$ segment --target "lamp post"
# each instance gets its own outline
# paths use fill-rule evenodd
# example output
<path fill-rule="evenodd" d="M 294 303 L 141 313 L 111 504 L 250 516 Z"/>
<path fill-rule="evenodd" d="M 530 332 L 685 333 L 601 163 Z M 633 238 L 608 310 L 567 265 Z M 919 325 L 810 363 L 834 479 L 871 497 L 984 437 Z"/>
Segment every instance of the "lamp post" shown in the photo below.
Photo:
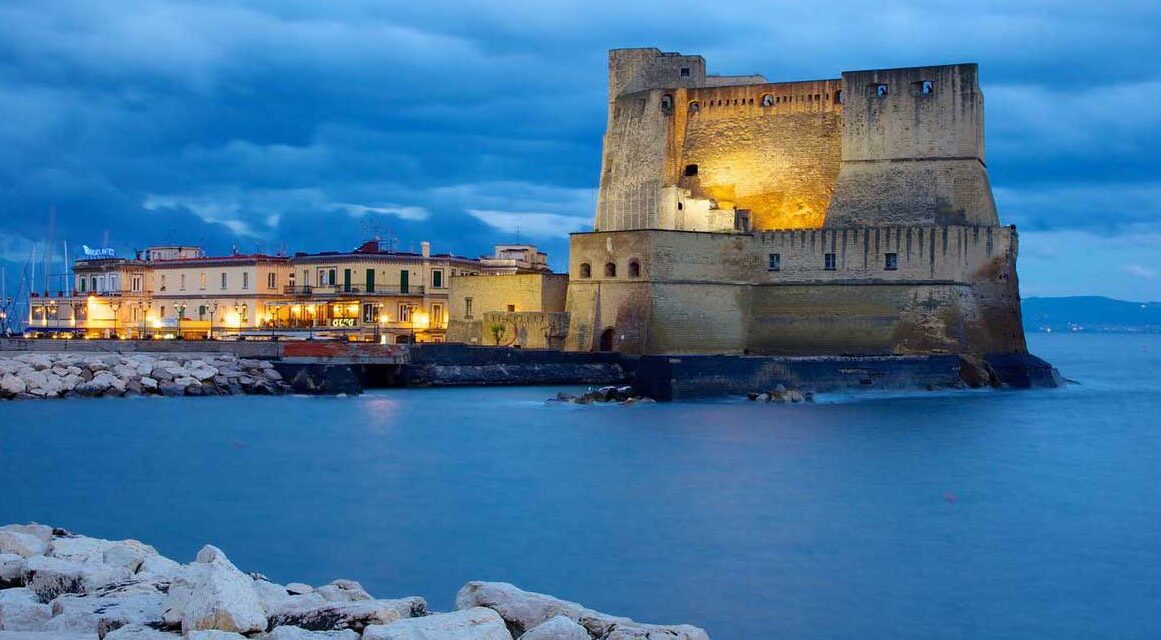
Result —
<path fill-rule="evenodd" d="M 211 304 L 209 309 L 210 313 L 210 319 L 208 339 L 212 341 L 214 338 L 213 330 L 214 332 L 214 318 L 219 305 L 216 301 Z"/>
<path fill-rule="evenodd" d="M 186 303 L 181 302 L 175 305 L 175 309 L 177 313 L 177 322 L 176 339 L 180 340 L 183 339 L 181 328 L 181 323 L 184 318 L 184 314 L 187 307 Z"/>
<path fill-rule="evenodd" d="M 374 304 L 375 311 L 374 320 L 374 342 L 379 343 L 381 339 L 381 329 L 382 315 L 381 317 L 382 305 L 381 301 Z"/>
<path fill-rule="evenodd" d="M 113 332 L 112 337 L 115 339 L 119 339 L 118 330 L 119 314 L 119 310 L 122 304 L 120 300 L 113 300 L 110 305 L 113 311 L 114 318 L 113 319 Z"/>

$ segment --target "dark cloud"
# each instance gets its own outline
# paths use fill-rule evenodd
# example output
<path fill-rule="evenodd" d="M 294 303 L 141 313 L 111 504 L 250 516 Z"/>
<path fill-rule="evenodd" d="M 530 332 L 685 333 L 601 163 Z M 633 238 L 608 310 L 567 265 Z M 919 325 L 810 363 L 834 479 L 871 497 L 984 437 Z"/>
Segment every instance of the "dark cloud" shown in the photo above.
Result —
<path fill-rule="evenodd" d="M 547 247 L 562 267 L 568 231 L 586 225 L 591 216 L 605 106 L 605 55 L 610 47 L 651 46 L 705 55 L 713 73 L 762 73 L 773 79 L 835 78 L 842 69 L 979 61 L 988 105 L 989 163 L 1003 217 L 1046 238 L 1074 238 L 1078 234 L 1157 234 L 1161 167 L 1151 147 L 1161 135 L 1161 74 L 1156 67 L 1161 39 L 1161 4 L 1141 1 L 1064 6 L 1050 0 L 981 2 L 848 0 L 830 4 L 753 1 L 706 3 L 702 1 L 466 2 L 155 0 L 10 0 L 0 5 L 0 257 L 11 262 L 48 235 L 48 211 L 55 206 L 55 237 L 130 248 L 160 241 L 195 241 L 218 253 L 234 246 L 313 250 L 349 247 L 373 232 L 397 237 L 403 249 L 427 238 L 443 249 L 474 256 L 518 233 Z M 1146 296 L 1161 297 L 1161 279 L 1139 277 L 1153 243 L 1123 273 Z"/>

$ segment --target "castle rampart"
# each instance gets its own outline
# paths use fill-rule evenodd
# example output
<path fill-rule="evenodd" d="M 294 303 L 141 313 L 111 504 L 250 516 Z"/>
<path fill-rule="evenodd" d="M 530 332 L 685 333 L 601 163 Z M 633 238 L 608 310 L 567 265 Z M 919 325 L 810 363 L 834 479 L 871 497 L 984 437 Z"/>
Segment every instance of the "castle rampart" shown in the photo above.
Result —
<path fill-rule="evenodd" d="M 610 52 L 610 106 L 594 232 L 571 236 L 568 348 L 648 354 L 718 353 L 774 355 L 956 353 L 979 354 L 1025 352 L 1015 266 L 1018 252 L 1016 229 L 999 225 L 984 161 L 983 100 L 975 64 L 848 72 L 838 79 L 773 84 L 760 76 L 706 77 L 704 59 L 646 49 Z"/>

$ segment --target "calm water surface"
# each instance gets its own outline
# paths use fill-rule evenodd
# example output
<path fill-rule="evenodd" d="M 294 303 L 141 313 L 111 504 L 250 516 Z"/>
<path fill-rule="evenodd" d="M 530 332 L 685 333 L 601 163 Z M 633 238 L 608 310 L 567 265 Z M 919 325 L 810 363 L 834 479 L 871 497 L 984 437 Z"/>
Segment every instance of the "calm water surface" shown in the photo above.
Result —
<path fill-rule="evenodd" d="M 628 407 L 556 406 L 543 403 L 555 388 L 390 390 L 353 398 L 197 398 L 0 403 L 0 522 L 39 520 L 101 537 L 141 539 L 186 562 L 208 541 L 223 547 L 238 566 L 284 581 L 326 582 L 339 576 L 358 579 L 376 596 L 424 595 L 434 608 L 450 608 L 457 588 L 470 579 L 503 580 L 646 621 L 698 623 L 717 640 L 760 638 L 1157 638 L 1161 627 L 1161 336 L 1041 336 L 1032 337 L 1032 348 L 1082 384 L 1062 390 L 832 397 L 812 406 L 755 405 L 739 400 Z"/>

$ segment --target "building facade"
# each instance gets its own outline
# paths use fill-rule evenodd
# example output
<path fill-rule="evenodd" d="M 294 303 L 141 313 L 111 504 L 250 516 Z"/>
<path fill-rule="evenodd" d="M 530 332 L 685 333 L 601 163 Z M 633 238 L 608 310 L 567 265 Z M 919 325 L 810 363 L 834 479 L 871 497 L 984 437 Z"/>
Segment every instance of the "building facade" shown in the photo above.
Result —
<path fill-rule="evenodd" d="M 983 145 L 983 100 L 975 64 L 848 72 L 838 79 L 773 84 L 760 76 L 710 76 L 702 58 L 648 49 L 610 51 L 608 119 L 594 232 L 571 235 L 568 297 L 569 349 L 651 354 L 739 353 L 795 355 L 1025 352 L 1015 264 L 1019 245 L 1014 227 L 1000 226 L 988 178 Z"/>
<path fill-rule="evenodd" d="M 449 316 L 449 295 L 452 278 L 512 269 L 514 257 L 490 266 L 477 259 L 432 253 L 426 241 L 420 253 L 388 251 L 372 240 L 349 252 L 298 253 L 292 256 L 261 255 L 207 256 L 199 247 L 151 247 L 130 258 L 105 257 L 77 260 L 73 266 L 73 291 L 58 295 L 30 297 L 27 330 L 28 335 L 79 337 L 167 338 L 331 338 L 392 343 L 445 340 Z"/>

